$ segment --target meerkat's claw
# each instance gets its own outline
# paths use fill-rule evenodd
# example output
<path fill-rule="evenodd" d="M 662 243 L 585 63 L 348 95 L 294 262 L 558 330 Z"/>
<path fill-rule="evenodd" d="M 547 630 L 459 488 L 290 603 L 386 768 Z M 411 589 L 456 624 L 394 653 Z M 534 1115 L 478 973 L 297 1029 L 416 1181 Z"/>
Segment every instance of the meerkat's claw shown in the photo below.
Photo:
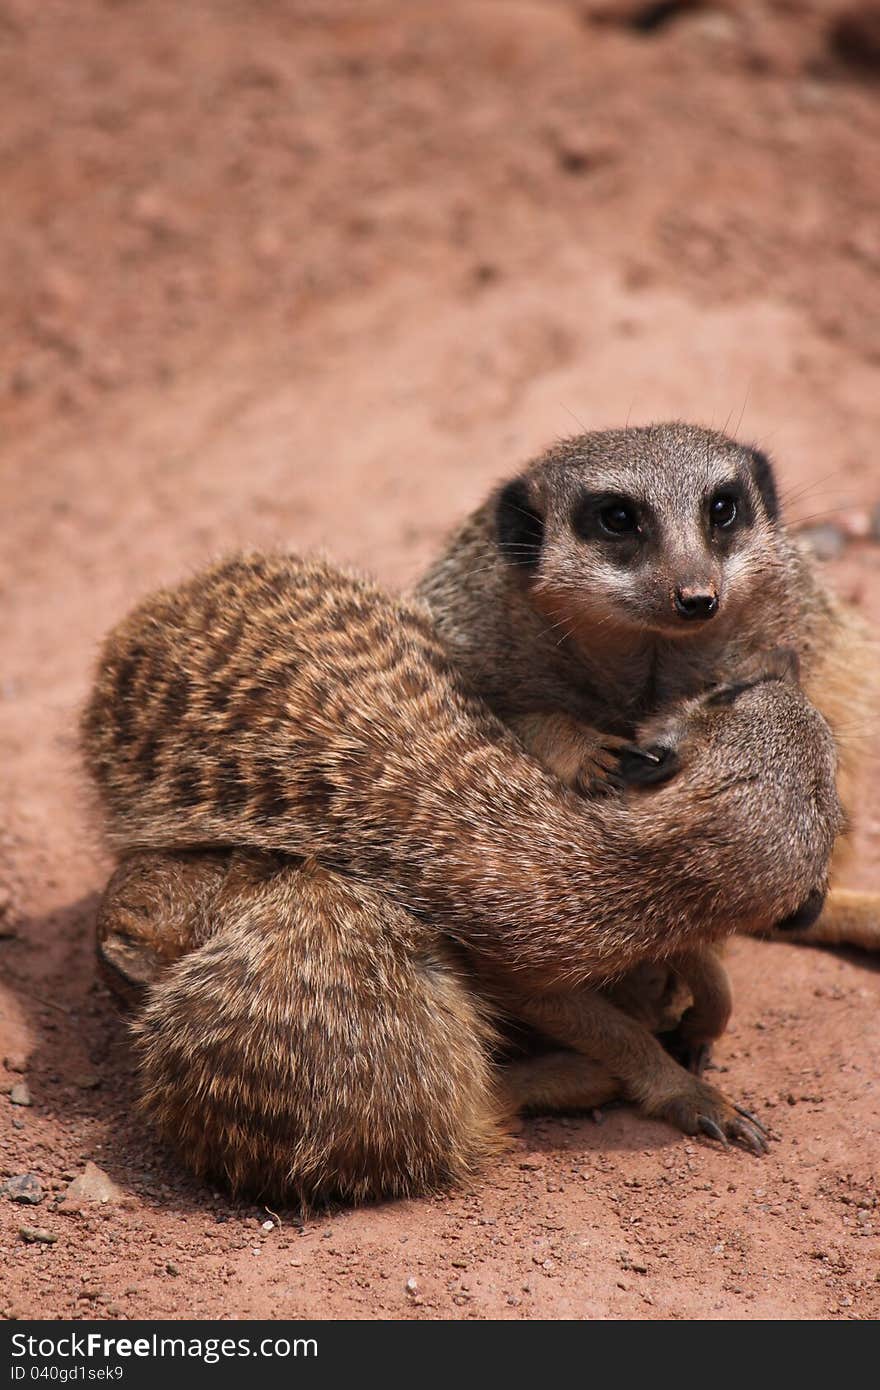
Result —
<path fill-rule="evenodd" d="M 752 1115 L 730 1101 L 712 1085 L 682 1071 L 682 1089 L 671 1103 L 667 1102 L 658 1113 L 685 1133 L 693 1135 L 703 1133 L 714 1139 L 719 1137 L 743 1147 L 758 1155 L 769 1152 L 769 1135 L 761 1123 Z"/>
<path fill-rule="evenodd" d="M 707 1116 L 701 1115 L 698 1118 L 700 1130 L 705 1134 L 721 1143 L 725 1148 L 729 1148 L 729 1144 L 726 1136 L 717 1123 Z"/>
<path fill-rule="evenodd" d="M 771 1138 L 770 1133 L 758 1118 L 750 1111 L 736 1104 L 735 1108 L 739 1114 L 745 1118 L 749 1123 L 755 1127 L 767 1141 Z"/>
<path fill-rule="evenodd" d="M 748 1121 L 741 1120 L 734 1123 L 731 1129 L 733 1139 L 748 1149 L 756 1155 L 762 1157 L 769 1152 L 769 1138 L 762 1129 L 757 1128 Z"/>
<path fill-rule="evenodd" d="M 674 749 L 661 745 L 653 745 L 643 748 L 630 743 L 617 750 L 618 766 L 615 779 L 621 787 L 649 786 L 669 780 L 679 770 L 680 760 Z"/>
<path fill-rule="evenodd" d="M 730 1131 L 733 1138 L 758 1156 L 764 1156 L 769 1150 L 770 1134 L 761 1122 L 754 1114 L 743 1107 L 735 1105 L 735 1110 L 741 1118 L 733 1122 Z"/>
<path fill-rule="evenodd" d="M 758 1156 L 764 1156 L 769 1150 L 769 1136 L 760 1123 L 753 1117 L 739 1117 L 742 1113 L 739 1106 L 733 1107 L 740 1114 L 736 1117 L 725 1118 L 721 1124 L 707 1115 L 701 1113 L 697 1115 L 697 1127 L 699 1131 L 722 1143 L 725 1149 L 730 1149 L 730 1140 Z"/>

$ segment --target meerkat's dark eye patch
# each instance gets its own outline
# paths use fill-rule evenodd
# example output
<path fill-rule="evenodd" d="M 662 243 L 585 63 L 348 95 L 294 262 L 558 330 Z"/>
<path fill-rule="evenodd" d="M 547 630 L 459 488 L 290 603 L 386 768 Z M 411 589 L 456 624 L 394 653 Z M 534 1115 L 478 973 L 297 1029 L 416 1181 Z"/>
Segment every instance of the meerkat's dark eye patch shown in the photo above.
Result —
<path fill-rule="evenodd" d="M 767 454 L 756 448 L 751 448 L 750 454 L 752 473 L 755 484 L 762 499 L 768 518 L 772 521 L 778 521 L 780 514 L 780 504 L 773 466 L 771 461 Z"/>
<path fill-rule="evenodd" d="M 520 478 L 512 480 L 502 488 L 497 498 L 495 518 L 496 540 L 503 557 L 507 563 L 524 570 L 534 570 L 538 565 L 544 534 L 544 521 L 532 502 L 526 481 Z"/>
<path fill-rule="evenodd" d="M 643 532 L 638 505 L 626 496 L 603 493 L 585 493 L 576 503 L 571 516 L 573 530 L 579 538 L 587 541 L 610 540 L 620 541 L 638 539 Z"/>

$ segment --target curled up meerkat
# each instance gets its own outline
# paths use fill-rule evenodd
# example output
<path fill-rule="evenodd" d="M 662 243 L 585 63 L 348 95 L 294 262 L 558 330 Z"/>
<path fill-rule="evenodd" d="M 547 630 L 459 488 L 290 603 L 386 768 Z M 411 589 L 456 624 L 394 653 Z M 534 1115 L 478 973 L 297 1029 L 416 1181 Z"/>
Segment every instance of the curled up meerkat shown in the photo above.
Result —
<path fill-rule="evenodd" d="M 706 1081 L 682 1069 L 641 1022 L 600 992 L 648 960 L 670 961 L 738 929 L 762 932 L 824 894 L 828 861 L 840 824 L 834 738 L 789 673 L 774 669 L 734 687 L 693 696 L 636 731 L 618 792 L 593 798 L 578 797 L 538 765 L 474 690 L 450 656 L 429 611 L 328 566 L 284 556 L 243 556 L 145 600 L 107 639 L 83 723 L 83 745 L 113 846 L 125 859 L 102 907 L 101 940 L 139 955 L 148 993 L 134 1030 L 146 1112 L 196 1171 L 224 1176 L 233 1186 L 308 1201 L 421 1191 L 473 1171 L 498 1143 L 504 1115 L 521 1108 L 591 1106 L 620 1093 L 680 1127 L 763 1147 L 762 1127 Z M 501 1066 L 493 1042 L 496 1019 L 512 1017 L 537 1028 L 557 1050 Z M 677 760 L 680 775 L 645 789 L 641 772 Z M 194 873 L 204 887 L 197 910 L 189 887 Z"/>

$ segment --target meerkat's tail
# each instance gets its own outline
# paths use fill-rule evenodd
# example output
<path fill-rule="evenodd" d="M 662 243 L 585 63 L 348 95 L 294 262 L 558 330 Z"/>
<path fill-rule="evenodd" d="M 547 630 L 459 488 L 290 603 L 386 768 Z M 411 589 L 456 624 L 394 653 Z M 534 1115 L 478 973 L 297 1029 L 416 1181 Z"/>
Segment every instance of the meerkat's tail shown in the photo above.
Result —
<path fill-rule="evenodd" d="M 145 1114 L 197 1174 L 219 1178 L 235 1190 L 308 1207 L 338 1198 L 356 1202 L 432 1191 L 473 1175 L 505 1143 L 503 1122 L 511 1106 L 500 1099 L 497 1073 L 492 1062 L 493 1030 L 466 976 L 440 935 L 369 888 L 309 862 L 240 856 L 212 900 L 202 907 L 215 926 L 207 940 L 158 971 L 133 1026 Z M 158 901 L 173 897 L 162 862 L 176 856 L 153 856 L 138 872 L 153 878 Z"/>

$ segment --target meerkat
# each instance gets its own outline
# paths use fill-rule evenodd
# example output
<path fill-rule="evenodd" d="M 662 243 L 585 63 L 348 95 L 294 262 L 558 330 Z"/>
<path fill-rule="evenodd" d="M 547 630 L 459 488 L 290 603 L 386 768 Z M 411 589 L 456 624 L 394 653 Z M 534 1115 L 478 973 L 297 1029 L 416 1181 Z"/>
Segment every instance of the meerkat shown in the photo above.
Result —
<path fill-rule="evenodd" d="M 107 901 L 103 935 L 124 937 L 146 901 L 157 966 L 135 1031 L 147 1112 L 197 1172 L 221 1174 L 234 1186 L 310 1201 L 415 1192 L 474 1170 L 499 1139 L 499 1117 L 519 1108 L 592 1106 L 621 1093 L 682 1129 L 765 1148 L 761 1125 L 668 1055 L 643 1024 L 595 990 L 649 960 L 680 959 L 733 928 L 763 931 L 823 895 L 828 859 L 840 826 L 834 741 L 826 721 L 779 669 L 687 699 L 635 730 L 614 795 L 583 799 L 542 768 L 478 695 L 449 654 L 424 603 L 391 599 L 365 580 L 289 556 L 237 557 L 146 601 L 108 637 L 83 722 L 83 750 L 103 807 L 109 839 L 125 860 Z M 567 1051 L 496 1066 L 491 1050 L 494 1019 L 518 1018 Z M 197 912 L 188 887 L 195 872 L 208 890 Z M 163 945 L 161 923 L 164 901 L 170 925 Z"/>
<path fill-rule="evenodd" d="M 586 434 L 562 441 L 494 491 L 458 531 L 419 583 L 415 594 L 429 605 L 444 645 L 471 685 L 542 763 L 566 784 L 589 795 L 615 779 L 635 729 L 646 719 L 720 682 L 731 682 L 773 648 L 796 652 L 805 696 L 828 718 L 839 753 L 838 784 L 851 829 L 866 735 L 880 724 L 880 654 L 863 621 L 822 583 L 806 550 L 785 530 L 773 465 L 765 453 L 711 430 L 679 422 Z M 818 898 L 785 927 L 791 939 L 876 948 L 880 943 L 880 895 L 833 889 L 820 914 Z M 844 835 L 835 849 L 835 877 L 850 848 Z"/>
<path fill-rule="evenodd" d="M 538 759 L 571 788 L 590 796 L 617 777 L 634 729 L 646 716 L 735 673 L 773 646 L 785 645 L 798 653 L 807 696 L 826 714 L 839 741 L 841 791 L 853 825 L 859 741 L 848 737 L 849 729 L 878 724 L 880 681 L 877 649 L 859 618 L 823 587 L 808 556 L 784 528 L 773 466 L 766 454 L 711 430 L 675 423 L 582 435 L 557 445 L 497 489 L 457 532 L 418 586 L 454 659 L 478 692 Z M 880 947 L 880 895 L 835 888 L 820 914 L 818 897 L 784 924 L 788 939 Z M 690 958 L 691 1037 L 680 1039 L 693 1065 L 704 1065 L 710 1041 L 725 1029 L 732 1002 L 723 965 L 713 948 L 704 948 Z M 845 839 L 835 852 L 836 875 L 849 850 Z"/>

